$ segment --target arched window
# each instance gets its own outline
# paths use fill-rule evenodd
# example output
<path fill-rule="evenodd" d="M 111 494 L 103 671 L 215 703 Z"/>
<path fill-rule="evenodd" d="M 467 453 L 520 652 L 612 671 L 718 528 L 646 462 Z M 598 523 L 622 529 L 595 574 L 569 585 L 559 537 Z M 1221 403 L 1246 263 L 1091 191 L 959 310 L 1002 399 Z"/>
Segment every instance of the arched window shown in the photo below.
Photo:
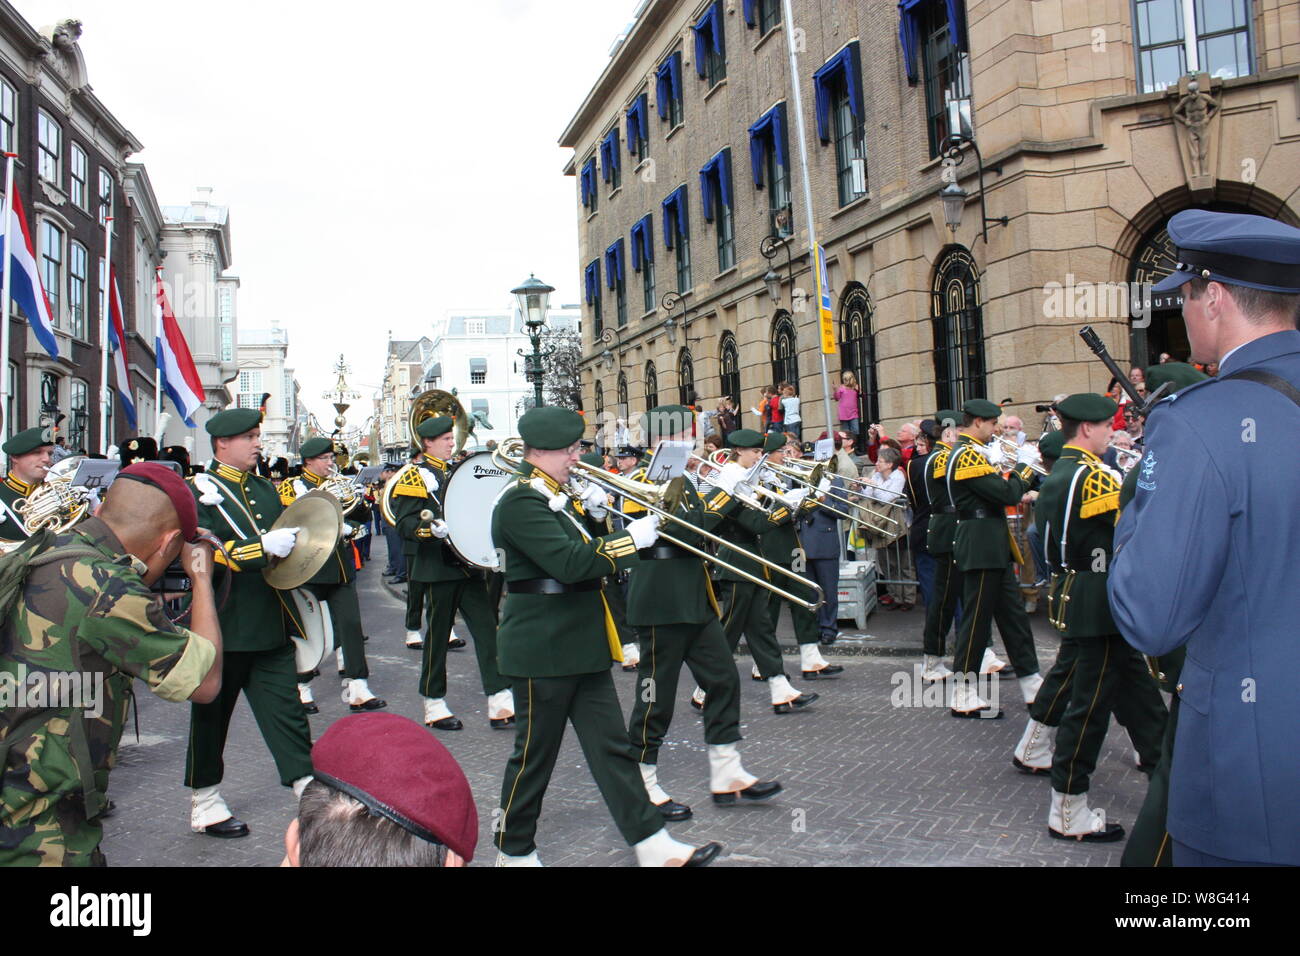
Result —
<path fill-rule="evenodd" d="M 629 410 L 629 398 L 627 377 L 625 371 L 620 371 L 617 384 L 618 412 L 619 417 L 627 417 Z"/>
<path fill-rule="evenodd" d="M 799 391 L 799 376 L 797 360 L 797 342 L 794 324 L 788 312 L 780 311 L 775 318 L 772 329 L 771 350 L 772 372 L 772 385 L 779 385 L 786 381 Z"/>
<path fill-rule="evenodd" d="M 861 391 L 858 416 L 863 425 L 880 420 L 878 387 L 875 365 L 874 336 L 872 319 L 873 309 L 866 288 L 858 283 L 849 283 L 841 301 L 840 332 L 841 372 L 852 372 Z"/>
<path fill-rule="evenodd" d="M 970 398 L 985 397 L 985 363 L 982 322 L 982 303 L 977 270 L 973 258 L 965 248 L 955 247 L 944 254 L 936 269 L 932 295 L 932 314 L 934 329 L 934 358 L 937 408 L 958 409 Z"/>
<path fill-rule="evenodd" d="M 646 409 L 647 411 L 658 406 L 658 392 L 657 373 L 653 361 L 646 363 L 645 370 L 645 391 Z"/>
<path fill-rule="evenodd" d="M 596 434 L 597 450 L 603 452 L 609 443 L 606 437 L 606 424 L 604 416 L 605 407 L 604 402 L 603 386 L 600 380 L 596 379 L 594 383 L 594 392 L 593 399 L 596 423 Z"/>
<path fill-rule="evenodd" d="M 67 447 L 74 451 L 80 448 L 89 448 L 87 436 L 89 417 L 88 383 L 77 378 L 70 381 L 69 404 L 70 413 L 67 426 Z"/>
<path fill-rule="evenodd" d="M 679 404 L 693 406 L 696 398 L 693 362 L 692 356 L 688 348 L 683 347 L 679 353 L 678 370 L 679 392 Z"/>
<path fill-rule="evenodd" d="M 722 395 L 731 398 L 735 408 L 737 427 L 740 427 L 742 406 L 740 398 L 740 382 L 739 353 L 734 334 L 729 331 L 722 334 L 720 345 L 720 386 Z"/>

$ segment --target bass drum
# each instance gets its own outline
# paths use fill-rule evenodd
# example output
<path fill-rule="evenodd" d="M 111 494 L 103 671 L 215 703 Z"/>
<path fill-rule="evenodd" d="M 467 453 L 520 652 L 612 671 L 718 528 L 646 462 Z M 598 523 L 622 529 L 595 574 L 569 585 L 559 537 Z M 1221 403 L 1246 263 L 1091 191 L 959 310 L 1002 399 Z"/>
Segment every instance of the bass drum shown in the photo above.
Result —
<path fill-rule="evenodd" d="M 468 564 L 488 570 L 500 571 L 499 558 L 491 536 L 491 524 L 494 505 L 501 492 L 518 478 L 515 473 L 502 470 L 494 462 L 490 452 L 480 452 L 471 455 L 454 469 L 447 480 L 442 496 L 443 515 L 449 531 L 446 541 L 457 555 Z"/>

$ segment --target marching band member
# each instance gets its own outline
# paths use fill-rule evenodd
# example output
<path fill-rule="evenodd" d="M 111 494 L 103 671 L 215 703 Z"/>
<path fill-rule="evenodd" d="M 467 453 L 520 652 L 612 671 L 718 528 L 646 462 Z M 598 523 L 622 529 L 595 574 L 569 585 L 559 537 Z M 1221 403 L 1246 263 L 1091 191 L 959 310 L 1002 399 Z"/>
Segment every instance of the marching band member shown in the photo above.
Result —
<path fill-rule="evenodd" d="M 497 671 L 497 614 L 482 570 L 465 565 L 445 544 L 448 530 L 442 514 L 441 495 L 450 471 L 447 462 L 455 447 L 454 418 L 443 416 L 426 418 L 416 429 L 423 450 L 420 462 L 406 465 L 396 477 L 384 503 L 385 517 L 414 548 L 408 555 L 408 589 L 423 591 L 427 618 L 420 683 L 426 725 L 442 730 L 461 730 L 464 724 L 446 706 L 446 655 L 455 614 L 460 610 L 473 638 L 491 728 L 504 729 L 514 725 L 515 706 L 508 681 Z M 433 518 L 422 516 L 427 510 Z"/>
<path fill-rule="evenodd" d="M 622 669 L 626 672 L 636 672 L 639 661 L 637 639 L 634 629 L 627 623 L 627 571 L 619 571 L 606 577 L 604 595 L 621 642 L 623 655 Z M 600 494 L 594 494 L 586 510 L 585 516 L 594 536 L 601 536 L 623 528 L 615 527 L 609 504 L 609 495 L 602 502 Z M 605 457 L 595 451 L 581 455 L 580 462 L 603 470 Z"/>
<path fill-rule="evenodd" d="M 517 481 L 502 494 L 492 514 L 492 538 L 504 551 L 506 590 L 499 634 L 500 669 L 511 677 L 520 705 L 515 745 L 504 775 L 496 836 L 499 866 L 541 866 L 535 839 L 538 817 L 568 722 L 572 722 L 593 776 L 623 838 L 633 847 L 641 866 L 706 866 L 722 849 L 716 842 L 698 848 L 673 840 L 647 794 L 631 754 L 609 665 L 621 652 L 602 592 L 602 578 L 638 563 L 638 551 L 655 545 L 658 518 L 646 517 L 631 521 L 625 530 L 593 539 L 582 526 L 572 499 L 562 491 L 579 456 L 583 417 L 562 407 L 530 409 L 518 422 L 525 445 Z"/>
<path fill-rule="evenodd" d="M 659 753 L 673 716 L 682 664 L 687 665 L 707 696 L 704 705 L 704 734 L 709 756 L 711 790 L 715 804 L 734 804 L 738 796 L 748 800 L 766 800 L 782 790 L 780 783 L 760 781 L 744 769 L 737 746 L 740 738 L 740 687 L 736 669 L 720 620 L 720 611 L 705 562 L 701 558 L 665 541 L 640 550 L 640 563 L 630 579 L 628 621 L 638 627 L 644 646 L 638 672 L 637 690 L 627 732 L 649 796 L 666 820 L 683 820 L 693 815 L 689 806 L 672 800 L 657 779 Z M 668 440 L 691 440 L 695 414 L 688 406 L 670 405 L 653 408 L 642 418 L 643 432 L 654 445 Z M 665 502 L 675 516 L 701 529 L 713 523 L 693 485 L 683 477 L 678 482 L 681 493 L 675 508 Z M 704 540 L 685 529 L 679 539 L 698 548 Z M 649 457 L 632 477 L 644 482 Z"/>
<path fill-rule="evenodd" d="M 19 541 L 29 537 L 24 528 L 23 521 L 14 506 L 17 501 L 28 497 L 45 481 L 51 466 L 54 444 L 49 427 L 34 427 L 17 433 L 5 442 L 2 449 L 8 459 L 8 471 L 4 480 L 0 485 L 0 540 Z"/>
<path fill-rule="evenodd" d="M 356 584 L 356 568 L 352 553 L 351 539 L 362 523 L 369 521 L 369 509 L 362 503 L 344 522 L 343 535 L 329 560 L 303 586 L 329 607 L 336 645 L 341 652 L 344 677 L 343 698 L 353 712 L 382 709 L 387 702 L 372 693 L 367 684 L 369 673 L 365 654 L 360 610 Z M 286 507 L 300 496 L 320 487 L 332 472 L 335 458 L 333 446 L 329 439 L 317 435 L 301 445 L 302 471 L 299 477 L 287 479 L 279 486 L 280 500 Z M 300 698 L 307 683 L 299 682 Z M 311 699 L 308 687 L 304 705 Z M 313 703 L 307 710 L 311 713 L 317 711 Z"/>
<path fill-rule="evenodd" d="M 269 529 L 283 511 L 279 495 L 271 483 L 253 473 L 260 450 L 260 412 L 256 409 L 229 409 L 212 416 L 204 426 L 212 438 L 213 458 L 205 473 L 190 478 L 191 489 L 198 501 L 198 524 L 223 539 L 228 556 L 214 556 L 233 575 L 230 596 L 219 615 L 224 644 L 221 693 L 214 702 L 192 705 L 185 782 L 192 790 L 192 830 L 209 835 L 230 838 L 248 836 L 249 826 L 234 817 L 217 789 L 224 776 L 223 754 L 230 718 L 242 690 L 279 770 L 281 782 L 299 794 L 312 774 L 310 728 L 296 691 L 296 667 L 286 626 L 292 615 L 282 595 L 268 584 L 261 573 L 271 556 L 286 557 L 294 546 L 297 528 Z"/>
<path fill-rule="evenodd" d="M 953 554 L 956 525 L 956 509 L 947 498 L 945 482 L 953 448 L 958 439 L 959 414 L 952 410 L 939 410 L 934 417 L 941 431 L 934 450 L 925 462 L 924 480 L 926 493 L 932 507 L 926 535 L 926 548 L 935 560 L 933 596 L 926 609 L 923 639 L 923 680 L 931 682 L 946 679 L 953 674 L 943 661 L 948 633 L 952 626 L 962 591 L 962 579 Z"/>

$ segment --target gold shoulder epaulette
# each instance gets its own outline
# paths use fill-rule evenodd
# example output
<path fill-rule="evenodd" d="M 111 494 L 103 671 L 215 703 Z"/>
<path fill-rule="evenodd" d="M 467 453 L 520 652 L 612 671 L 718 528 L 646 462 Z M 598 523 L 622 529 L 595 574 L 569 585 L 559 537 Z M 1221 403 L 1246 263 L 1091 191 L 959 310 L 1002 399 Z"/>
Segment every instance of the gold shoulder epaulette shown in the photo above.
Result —
<path fill-rule="evenodd" d="M 428 496 L 427 488 L 418 468 L 408 464 L 399 475 L 394 485 L 392 493 L 396 496 L 406 496 L 423 498 Z"/>
<path fill-rule="evenodd" d="M 1082 485 L 1080 512 L 1080 518 L 1085 519 L 1109 512 L 1118 510 L 1119 502 L 1120 484 L 1105 466 L 1089 465 L 1087 474 L 1084 478 Z"/>
<path fill-rule="evenodd" d="M 281 502 L 286 505 L 290 504 L 296 499 L 297 491 L 293 478 L 283 480 L 278 487 L 278 491 Z"/>
<path fill-rule="evenodd" d="M 954 469 L 953 478 L 958 481 L 990 474 L 994 474 L 998 472 L 981 453 L 969 446 L 963 446 L 952 465 Z"/>
<path fill-rule="evenodd" d="M 941 449 L 934 455 L 931 476 L 937 480 L 941 480 L 945 478 L 949 459 L 951 453 L 949 449 Z"/>

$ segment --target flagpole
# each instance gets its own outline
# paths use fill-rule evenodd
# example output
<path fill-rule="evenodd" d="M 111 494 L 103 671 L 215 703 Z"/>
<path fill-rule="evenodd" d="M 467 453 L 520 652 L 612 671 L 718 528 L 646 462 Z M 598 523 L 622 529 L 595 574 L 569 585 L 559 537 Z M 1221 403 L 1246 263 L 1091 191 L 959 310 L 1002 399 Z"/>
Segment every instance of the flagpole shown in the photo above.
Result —
<path fill-rule="evenodd" d="M 110 443 L 109 400 L 109 329 L 111 306 L 112 264 L 111 264 L 113 212 L 110 198 L 109 214 L 105 218 L 105 266 L 104 271 L 105 283 L 101 305 L 101 432 L 100 453 L 107 455 Z"/>
<path fill-rule="evenodd" d="M 13 232 L 12 225 L 12 202 L 15 153 L 5 152 L 5 180 L 2 216 L 3 220 L 4 248 L 2 275 L 0 282 L 0 302 L 4 310 L 0 313 L 0 354 L 3 358 L 4 367 L 0 377 L 0 414 L 4 419 L 4 435 L 17 434 L 13 424 L 8 420 L 9 394 L 10 304 L 11 273 Z M 7 454 L 4 458 L 7 468 Z"/>
<path fill-rule="evenodd" d="M 155 269 L 155 287 L 153 311 L 155 319 L 155 414 L 154 433 L 161 446 L 164 437 L 160 432 L 163 404 L 161 378 L 161 356 L 160 343 L 162 332 L 162 311 L 158 299 L 158 291 L 162 284 L 161 265 Z"/>

